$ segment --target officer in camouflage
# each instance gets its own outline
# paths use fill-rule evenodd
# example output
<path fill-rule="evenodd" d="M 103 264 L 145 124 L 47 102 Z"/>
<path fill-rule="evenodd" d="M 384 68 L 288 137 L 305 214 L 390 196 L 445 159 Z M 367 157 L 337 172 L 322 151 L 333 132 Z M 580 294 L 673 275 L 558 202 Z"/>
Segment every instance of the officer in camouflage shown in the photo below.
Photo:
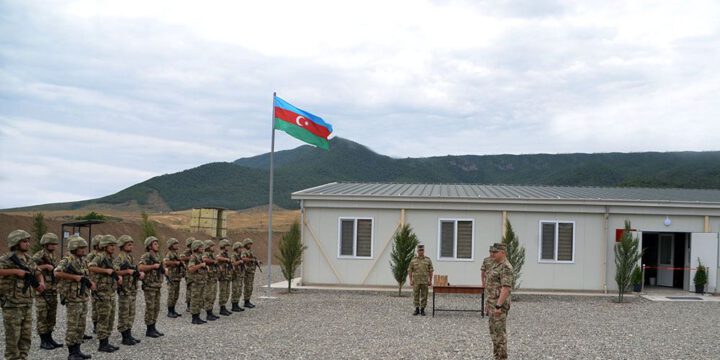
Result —
<path fill-rule="evenodd" d="M 195 240 L 195 238 L 191 237 L 185 240 L 185 244 L 186 248 L 181 258 L 185 265 L 186 273 L 187 270 L 189 260 L 193 253 L 191 248 L 192 244 Z M 190 300 L 191 282 L 190 277 L 186 274 L 185 281 L 186 292 L 185 297 L 186 308 L 186 312 L 190 312 Z"/>
<path fill-rule="evenodd" d="M 482 264 L 481 267 L 481 279 L 482 287 L 485 288 L 486 286 L 486 282 L 487 274 L 491 267 L 495 265 L 494 254 L 496 250 L 493 244 L 489 248 L 489 256 L 484 259 Z"/>
<path fill-rule="evenodd" d="M 170 238 L 167 243 L 168 251 L 164 259 L 163 263 L 167 270 L 168 287 L 167 306 L 168 311 L 167 316 L 171 318 L 175 318 L 183 316 L 174 310 L 179 297 L 180 285 L 182 278 L 185 277 L 185 265 L 178 253 L 179 241 L 174 238 Z"/>
<path fill-rule="evenodd" d="M 408 270 L 410 284 L 413 288 L 413 298 L 415 309 L 414 315 L 419 315 L 426 316 L 425 309 L 427 304 L 427 300 L 429 288 L 432 284 L 432 279 L 434 270 L 431 259 L 424 256 L 424 245 L 421 244 L 417 246 L 417 255 L 411 261 Z"/>
<path fill-rule="evenodd" d="M 100 252 L 98 247 L 100 240 L 105 236 L 99 234 L 92 237 L 90 244 L 90 251 L 85 258 L 86 263 L 90 263 L 94 258 Z M 91 297 L 91 317 L 93 325 L 93 333 L 96 333 L 97 323 L 97 317 L 96 302 L 94 297 Z M 89 279 L 93 282 L 97 281 L 96 277 L 93 272 L 89 274 Z"/>
<path fill-rule="evenodd" d="M 254 279 L 256 268 L 262 264 L 255 256 L 252 250 L 253 240 L 247 237 L 243 242 L 243 249 L 241 255 L 242 260 L 245 265 L 245 273 L 243 281 L 243 286 L 244 308 L 253 308 L 256 306 L 250 302 L 253 290 Z"/>
<path fill-rule="evenodd" d="M 188 262 L 188 277 L 191 288 L 190 309 L 192 316 L 192 324 L 205 324 L 207 321 L 201 320 L 199 315 L 202 309 L 204 300 L 203 295 L 205 288 L 207 265 L 202 259 L 202 255 L 204 251 L 204 243 L 200 240 L 194 240 L 191 246 L 192 254 Z"/>
<path fill-rule="evenodd" d="M 242 242 L 235 242 L 232 246 L 233 253 L 231 258 L 233 267 L 232 280 L 232 291 L 231 300 L 232 306 L 231 311 L 236 312 L 240 312 L 244 311 L 244 308 L 239 306 L 239 302 L 242 295 L 243 282 L 244 278 L 244 266 L 241 255 L 241 252 L 243 248 Z"/>
<path fill-rule="evenodd" d="M 205 246 L 205 252 L 202 259 L 207 265 L 206 281 L 204 295 L 204 308 L 207 314 L 206 320 L 213 321 L 220 318 L 212 313 L 217 296 L 218 274 L 219 267 L 214 253 L 215 243 L 211 240 L 206 240 L 204 244 Z"/>
<path fill-rule="evenodd" d="M 82 353 L 80 349 L 84 337 L 87 311 L 87 303 L 89 299 L 90 291 L 96 290 L 95 283 L 89 279 L 89 274 L 84 257 L 87 253 L 88 245 L 84 239 L 78 236 L 73 236 L 68 239 L 68 250 L 70 254 L 61 260 L 55 270 L 55 276 L 59 280 L 58 287 L 62 305 L 66 305 L 66 336 L 65 340 L 69 353 L 68 360 L 89 359 L 93 356 Z"/>
<path fill-rule="evenodd" d="M 232 278 L 233 268 L 231 262 L 231 256 L 229 251 L 230 243 L 227 239 L 224 239 L 219 242 L 220 252 L 217 257 L 219 270 L 218 274 L 219 292 L 219 297 L 218 302 L 220 306 L 219 315 L 228 316 L 232 314 L 232 312 L 228 311 L 226 306 L 230 298 L 230 283 Z"/>
<path fill-rule="evenodd" d="M 118 238 L 118 245 L 120 249 L 120 253 L 115 259 L 115 265 L 120 269 L 117 273 L 123 277 L 123 283 L 118 292 L 118 325 L 117 330 L 122 334 L 122 340 L 121 344 L 131 346 L 141 342 L 141 340 L 134 338 L 131 333 L 135 318 L 136 304 L 136 300 L 138 288 L 138 281 L 144 279 L 145 274 L 139 270 L 135 264 L 133 256 L 134 242 L 133 238 L 128 235 L 123 235 Z"/>
<path fill-rule="evenodd" d="M 46 289 L 42 273 L 36 271 L 36 265 L 28 254 L 30 234 L 23 230 L 14 230 L 8 236 L 6 241 L 10 252 L 0 257 L 0 305 L 2 309 L 5 332 L 5 359 L 27 359 L 31 344 L 33 291 L 28 285 L 32 282 L 37 292 L 41 293 Z"/>
<path fill-rule="evenodd" d="M 493 353 L 495 359 L 507 359 L 507 342 L 506 325 L 507 317 L 510 307 L 510 295 L 514 277 L 512 265 L 506 260 L 506 248 L 505 244 L 499 243 L 494 244 L 495 251 L 493 255 L 495 265 L 490 268 L 487 274 L 486 300 L 485 311 L 490 314 L 489 325 L 490 334 L 493 344 Z"/>
<path fill-rule="evenodd" d="M 139 268 L 141 272 L 145 272 L 145 279 L 143 280 L 142 289 L 144 293 L 146 306 L 145 311 L 146 337 L 156 338 L 165 335 L 157 330 L 156 325 L 160 307 L 160 292 L 163 280 L 163 276 L 165 271 L 158 254 L 159 248 L 159 241 L 155 236 L 151 236 L 145 239 L 144 245 L 146 252 L 141 256 Z"/>
<path fill-rule="evenodd" d="M 110 353 L 118 350 L 120 348 L 109 343 L 109 337 L 114 326 L 116 300 L 115 296 L 118 285 L 122 285 L 123 278 L 117 274 L 118 268 L 115 266 L 113 256 L 116 249 L 117 241 L 113 235 L 104 235 L 100 241 L 98 247 L 100 251 L 88 265 L 89 271 L 96 275 L 96 286 L 97 334 L 99 341 L 98 351 Z"/>
<path fill-rule="evenodd" d="M 32 260 L 43 275 L 46 287 L 40 298 L 36 299 L 36 309 L 37 329 L 41 342 L 41 349 L 50 350 L 64 346 L 57 342 L 53 339 L 52 335 L 56 322 L 58 298 L 54 273 L 54 269 L 58 262 L 55 251 L 59 243 L 58 237 L 53 233 L 46 233 L 41 238 L 40 243 L 43 248 L 32 256 Z"/>

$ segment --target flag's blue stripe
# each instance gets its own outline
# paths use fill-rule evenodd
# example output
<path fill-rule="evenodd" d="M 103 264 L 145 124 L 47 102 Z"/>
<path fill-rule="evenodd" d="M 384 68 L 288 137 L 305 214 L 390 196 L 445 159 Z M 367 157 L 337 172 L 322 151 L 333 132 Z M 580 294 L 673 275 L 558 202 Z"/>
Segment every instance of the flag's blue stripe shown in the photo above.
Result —
<path fill-rule="evenodd" d="M 276 96 L 274 99 L 274 106 L 276 106 L 296 113 L 304 116 L 319 125 L 325 127 L 332 133 L 333 129 L 331 124 L 325 122 L 322 118 L 300 109 L 292 105 L 280 98 Z"/>

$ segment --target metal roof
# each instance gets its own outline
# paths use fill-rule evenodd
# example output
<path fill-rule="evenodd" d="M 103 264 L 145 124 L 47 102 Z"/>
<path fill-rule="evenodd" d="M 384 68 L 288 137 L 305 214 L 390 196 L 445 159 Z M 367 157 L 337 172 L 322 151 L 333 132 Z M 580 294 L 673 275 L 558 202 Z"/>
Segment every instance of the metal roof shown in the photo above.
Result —
<path fill-rule="evenodd" d="M 648 201 L 714 204 L 720 203 L 720 190 L 704 189 L 656 188 L 585 187 L 555 186 L 497 185 L 467 184 L 422 184 L 400 183 L 371 183 L 342 182 L 326 184 L 292 193 L 292 198 L 297 199 L 332 197 L 399 198 L 459 199 L 512 200 L 568 200 L 591 201 L 636 201 L 643 202 Z"/>

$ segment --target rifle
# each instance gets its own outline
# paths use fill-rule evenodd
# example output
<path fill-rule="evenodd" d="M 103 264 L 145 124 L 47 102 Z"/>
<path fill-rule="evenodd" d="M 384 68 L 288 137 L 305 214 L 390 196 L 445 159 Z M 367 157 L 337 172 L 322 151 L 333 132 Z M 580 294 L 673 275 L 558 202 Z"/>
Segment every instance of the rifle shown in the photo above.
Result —
<path fill-rule="evenodd" d="M 53 268 L 55 265 L 46 257 L 48 256 L 44 256 L 41 258 L 42 262 L 42 263 L 38 265 L 53 265 Z M 56 284 L 56 280 L 55 276 L 54 271 L 50 271 L 50 274 L 51 284 L 54 285 Z"/>
<path fill-rule="evenodd" d="M 25 272 L 23 279 L 24 285 L 22 292 L 25 295 L 31 286 L 34 290 L 40 286 L 39 282 L 35 276 L 35 271 L 29 268 L 21 262 L 16 253 L 12 253 L 14 254 L 8 258 L 17 266 L 17 267 Z"/>
<path fill-rule="evenodd" d="M 149 259 L 151 261 L 146 264 L 149 265 L 160 264 L 159 268 L 157 269 L 158 275 L 162 277 L 164 274 L 165 276 L 165 270 L 161 263 L 155 260 L 154 256 L 150 256 Z M 166 275 L 166 280 L 169 284 L 169 280 Z"/>
<path fill-rule="evenodd" d="M 254 254 L 252 254 L 252 258 L 254 263 L 255 263 L 256 268 L 262 273 L 263 272 L 260 266 L 260 262 Z"/>
<path fill-rule="evenodd" d="M 120 270 L 135 270 L 132 274 L 132 279 L 133 277 L 132 283 L 134 284 L 139 280 L 140 274 L 137 266 L 136 265 L 132 265 L 126 258 L 125 260 L 120 266 Z M 118 287 L 117 291 L 119 295 L 124 287 L 124 284 L 122 287 Z"/>
<path fill-rule="evenodd" d="M 119 279 L 119 277 L 115 270 L 111 261 L 109 257 L 103 257 L 100 264 L 102 267 L 113 270 L 111 274 L 110 275 L 111 279 L 117 284 Z"/>
<path fill-rule="evenodd" d="M 92 283 L 87 276 L 80 272 L 75 269 L 69 262 L 66 267 L 66 273 L 74 275 L 80 275 L 81 277 L 80 283 L 80 287 L 77 292 L 79 297 L 86 297 L 87 289 L 92 287 Z M 65 305 L 64 299 L 63 298 L 60 304 Z M 95 296 L 95 294 L 92 295 Z"/>

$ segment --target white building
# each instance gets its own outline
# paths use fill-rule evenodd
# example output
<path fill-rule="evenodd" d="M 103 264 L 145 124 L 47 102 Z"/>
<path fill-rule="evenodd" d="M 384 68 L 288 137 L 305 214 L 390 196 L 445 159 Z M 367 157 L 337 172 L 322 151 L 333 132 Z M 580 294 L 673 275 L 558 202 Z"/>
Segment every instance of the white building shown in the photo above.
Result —
<path fill-rule="evenodd" d="M 300 201 L 302 211 L 302 238 L 307 247 L 302 264 L 303 284 L 322 284 L 388 286 L 396 285 L 389 266 L 393 235 L 401 224 L 409 223 L 434 263 L 436 274 L 448 275 L 450 283 L 467 285 L 480 284 L 480 266 L 490 244 L 500 241 L 504 230 L 504 220 L 508 218 L 526 251 L 526 261 L 522 271 L 521 288 L 528 289 L 583 290 L 592 291 L 616 290 L 615 281 L 614 246 L 618 230 L 623 229 L 625 220 L 630 220 L 645 250 L 643 261 L 647 266 L 660 268 L 646 271 L 645 282 L 674 288 L 694 290 L 692 278 L 698 258 L 710 269 L 708 291 L 718 293 L 720 212 L 720 190 L 477 185 L 447 184 L 348 183 L 332 183 L 292 193 L 292 198 Z"/>

